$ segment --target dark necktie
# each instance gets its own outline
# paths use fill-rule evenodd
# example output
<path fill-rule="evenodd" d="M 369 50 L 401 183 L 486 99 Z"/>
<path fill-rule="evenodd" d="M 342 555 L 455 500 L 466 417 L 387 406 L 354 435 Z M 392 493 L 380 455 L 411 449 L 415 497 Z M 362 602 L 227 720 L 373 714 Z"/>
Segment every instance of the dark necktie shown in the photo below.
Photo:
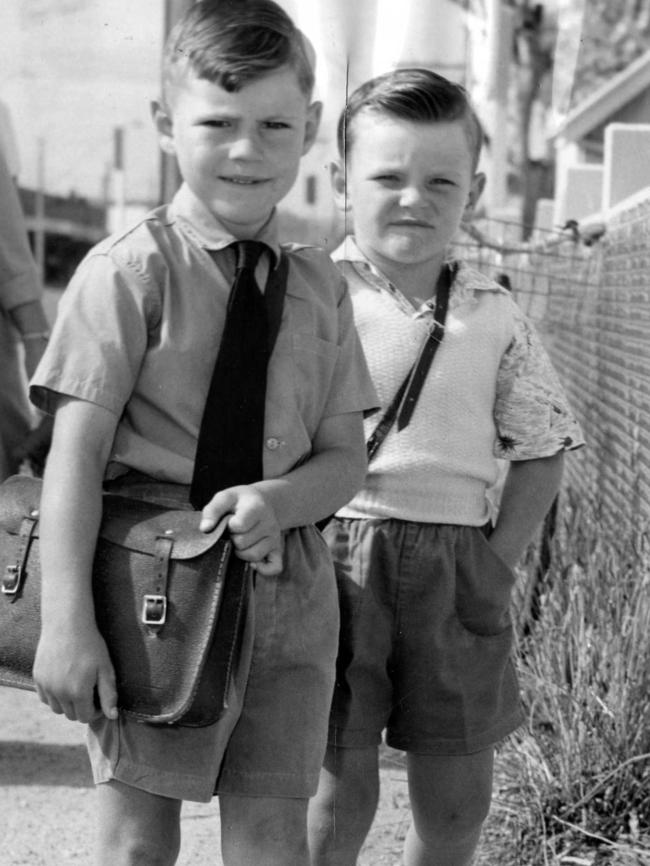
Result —
<path fill-rule="evenodd" d="M 266 375 L 269 356 L 269 339 L 266 306 L 255 277 L 255 268 L 266 245 L 257 241 L 241 241 L 232 244 L 237 256 L 236 272 L 229 299 L 224 332 L 209 389 L 199 435 L 190 498 L 193 507 L 200 510 L 218 491 L 235 485 L 248 484 L 261 479 L 263 471 L 262 464 Z"/>

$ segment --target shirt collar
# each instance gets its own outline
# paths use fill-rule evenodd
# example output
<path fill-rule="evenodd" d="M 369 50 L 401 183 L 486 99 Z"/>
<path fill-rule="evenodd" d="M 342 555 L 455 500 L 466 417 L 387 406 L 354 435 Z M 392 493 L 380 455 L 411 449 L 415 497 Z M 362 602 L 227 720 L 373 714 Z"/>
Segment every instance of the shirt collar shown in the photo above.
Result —
<path fill-rule="evenodd" d="M 401 293 L 367 258 L 360 250 L 353 236 L 347 236 L 338 248 L 332 252 L 331 256 L 334 262 L 349 262 L 365 281 L 379 291 L 388 291 L 393 295 Z M 507 290 L 490 278 L 479 272 L 465 262 L 459 261 L 454 280 L 451 288 L 450 301 L 450 308 L 474 299 L 475 291 L 488 291 L 507 294 Z M 411 311 L 417 316 L 423 310 L 431 309 L 433 305 L 433 300 L 424 304 L 420 311 L 414 311 L 411 305 L 406 302 Z"/>
<path fill-rule="evenodd" d="M 334 262 L 344 261 L 361 263 L 369 265 L 370 264 L 358 247 L 354 236 L 348 235 L 339 246 L 331 253 L 331 257 Z"/>
<path fill-rule="evenodd" d="M 239 239 L 230 233 L 193 192 L 185 182 L 176 193 L 171 203 L 171 212 L 183 229 L 194 241 L 207 250 L 216 251 L 224 249 Z M 266 224 L 262 227 L 254 239 L 265 243 L 273 254 L 275 267 L 279 264 L 280 252 L 276 211 L 274 210 Z"/>

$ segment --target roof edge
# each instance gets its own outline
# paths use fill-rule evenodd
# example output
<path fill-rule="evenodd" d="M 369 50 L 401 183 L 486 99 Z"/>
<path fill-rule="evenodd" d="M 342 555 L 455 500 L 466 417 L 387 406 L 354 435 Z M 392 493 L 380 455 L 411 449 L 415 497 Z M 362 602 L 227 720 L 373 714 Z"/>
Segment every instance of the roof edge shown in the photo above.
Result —
<path fill-rule="evenodd" d="M 574 141 L 600 124 L 618 109 L 629 102 L 650 85 L 650 49 L 633 61 L 623 70 L 595 91 L 568 114 L 552 136 L 553 139 L 562 138 Z"/>

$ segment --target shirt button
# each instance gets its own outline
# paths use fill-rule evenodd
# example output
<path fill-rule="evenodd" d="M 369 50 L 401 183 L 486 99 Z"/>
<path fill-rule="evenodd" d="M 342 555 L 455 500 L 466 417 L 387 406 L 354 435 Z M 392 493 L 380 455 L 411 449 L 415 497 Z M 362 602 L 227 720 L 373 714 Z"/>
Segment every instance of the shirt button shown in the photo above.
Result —
<path fill-rule="evenodd" d="M 266 441 L 266 445 L 269 450 L 276 450 L 282 444 L 281 440 L 275 437 L 269 437 Z"/>

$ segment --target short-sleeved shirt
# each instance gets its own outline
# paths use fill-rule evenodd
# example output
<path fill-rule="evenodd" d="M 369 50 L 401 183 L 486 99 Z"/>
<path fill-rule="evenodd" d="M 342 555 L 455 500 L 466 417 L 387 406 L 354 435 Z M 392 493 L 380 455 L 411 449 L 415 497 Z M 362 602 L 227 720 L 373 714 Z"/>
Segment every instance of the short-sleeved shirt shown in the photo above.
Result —
<path fill-rule="evenodd" d="M 426 522 L 482 525 L 491 510 L 485 492 L 497 480 L 497 459 L 526 460 L 545 457 L 584 445 L 582 433 L 538 334 L 503 287 L 463 263 L 458 263 L 451 289 L 445 335 L 425 382 L 410 424 L 399 432 L 394 425 L 371 463 L 364 487 L 339 514 L 350 517 L 390 517 Z M 415 309 L 408 299 L 371 264 L 350 237 L 332 256 L 348 280 L 358 329 L 383 413 L 415 361 L 433 320 L 434 299 Z M 371 433 L 381 415 L 366 418 L 366 436 Z"/>
<path fill-rule="evenodd" d="M 228 246 L 235 241 L 186 186 L 182 186 L 170 205 L 155 209 L 130 230 L 99 243 L 82 262 L 62 298 L 50 344 L 31 383 L 30 396 L 38 407 L 53 412 L 61 394 L 98 404 L 120 417 L 107 471 L 108 478 L 132 469 L 159 479 L 184 484 L 191 481 L 199 428 L 224 325 L 227 302 L 235 266 L 235 254 Z M 264 477 L 280 477 L 310 455 L 313 438 L 324 418 L 364 410 L 377 403 L 355 329 L 346 282 L 322 250 L 288 244 L 289 270 L 282 320 L 268 370 L 264 448 Z M 258 282 L 263 287 L 269 267 L 277 267 L 280 248 L 273 216 L 256 238 L 269 246 L 257 269 Z"/>

